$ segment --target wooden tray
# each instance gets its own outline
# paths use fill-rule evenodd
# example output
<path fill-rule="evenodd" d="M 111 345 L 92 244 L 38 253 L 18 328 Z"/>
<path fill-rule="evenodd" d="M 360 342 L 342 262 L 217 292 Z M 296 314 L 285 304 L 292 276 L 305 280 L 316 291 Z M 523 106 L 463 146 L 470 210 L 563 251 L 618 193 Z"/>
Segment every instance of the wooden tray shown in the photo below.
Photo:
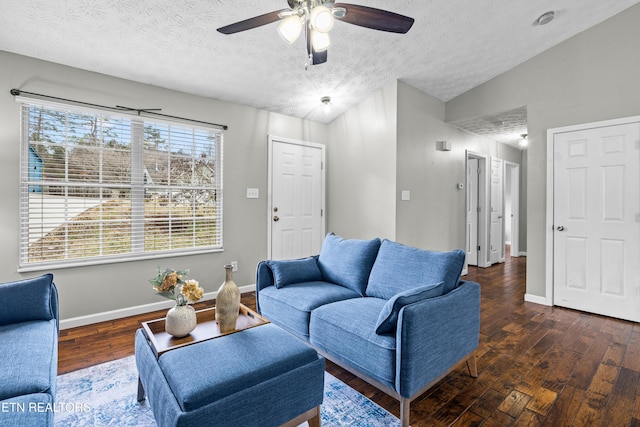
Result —
<path fill-rule="evenodd" d="M 240 311 L 235 330 L 227 333 L 221 333 L 218 325 L 215 321 L 215 307 L 196 311 L 197 325 L 195 329 L 186 337 L 176 338 L 170 335 L 165 332 L 165 318 L 157 319 L 146 322 L 142 322 L 142 326 L 156 358 L 165 352 L 200 342 L 217 338 L 247 329 L 269 323 L 267 319 L 245 306 L 241 304 Z"/>

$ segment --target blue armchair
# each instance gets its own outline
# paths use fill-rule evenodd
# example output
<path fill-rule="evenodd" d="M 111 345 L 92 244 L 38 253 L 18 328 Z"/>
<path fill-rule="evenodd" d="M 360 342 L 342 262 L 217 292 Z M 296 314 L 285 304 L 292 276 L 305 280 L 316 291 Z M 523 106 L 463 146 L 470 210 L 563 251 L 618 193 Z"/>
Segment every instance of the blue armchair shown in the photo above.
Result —
<path fill-rule="evenodd" d="M 57 355 L 59 327 L 58 294 L 51 273 L 36 278 L 0 284 L 0 300 L 3 306 L 0 312 L 0 425 L 16 427 L 54 426 L 54 401 L 58 359 Z"/>

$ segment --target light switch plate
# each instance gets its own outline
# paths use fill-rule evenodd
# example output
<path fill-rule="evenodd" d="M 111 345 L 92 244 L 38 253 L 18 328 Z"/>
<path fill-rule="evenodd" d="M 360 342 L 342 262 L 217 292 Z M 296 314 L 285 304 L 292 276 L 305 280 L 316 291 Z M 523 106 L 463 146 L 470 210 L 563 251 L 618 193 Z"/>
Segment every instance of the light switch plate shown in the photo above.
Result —
<path fill-rule="evenodd" d="M 401 194 L 401 200 L 404 201 L 409 201 L 410 199 L 410 191 L 404 190 L 403 190 Z"/>
<path fill-rule="evenodd" d="M 247 198 L 254 199 L 258 199 L 259 197 L 259 189 L 257 188 L 247 188 L 246 197 Z"/>

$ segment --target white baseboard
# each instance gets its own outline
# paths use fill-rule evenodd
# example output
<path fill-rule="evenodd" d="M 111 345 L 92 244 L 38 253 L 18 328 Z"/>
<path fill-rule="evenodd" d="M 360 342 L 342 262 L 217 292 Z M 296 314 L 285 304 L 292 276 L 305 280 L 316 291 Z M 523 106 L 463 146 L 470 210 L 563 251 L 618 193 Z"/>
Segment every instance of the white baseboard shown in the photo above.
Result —
<path fill-rule="evenodd" d="M 518 256 L 522 256 L 526 257 L 527 256 L 527 252 L 525 251 L 520 251 L 518 255 Z"/>
<path fill-rule="evenodd" d="M 60 327 L 61 330 L 107 321 L 165 309 L 171 308 L 174 304 L 172 300 L 164 299 L 163 301 L 115 310 L 99 313 L 60 320 Z M 255 291 L 257 285 L 253 284 L 239 287 L 240 292 L 243 293 Z M 202 301 L 215 299 L 217 295 L 217 291 L 204 294 Z"/>
<path fill-rule="evenodd" d="M 524 299 L 525 302 L 529 302 L 538 304 L 542 305 L 551 306 L 550 302 L 548 302 L 546 297 L 543 297 L 535 295 L 529 294 L 525 294 Z"/>

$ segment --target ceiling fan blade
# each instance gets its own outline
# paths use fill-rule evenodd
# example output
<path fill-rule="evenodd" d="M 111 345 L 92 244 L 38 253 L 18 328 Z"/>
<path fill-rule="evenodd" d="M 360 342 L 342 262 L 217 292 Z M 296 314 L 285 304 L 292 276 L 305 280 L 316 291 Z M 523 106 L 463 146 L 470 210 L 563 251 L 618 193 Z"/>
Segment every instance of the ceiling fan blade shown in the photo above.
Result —
<path fill-rule="evenodd" d="M 223 27 L 218 28 L 217 31 L 224 34 L 232 34 L 248 30 L 255 28 L 278 21 L 280 18 L 279 14 L 286 11 L 290 11 L 287 9 L 283 9 L 285 10 L 276 11 L 268 13 L 231 24 Z"/>
<path fill-rule="evenodd" d="M 342 3 L 336 3 L 334 7 L 340 7 L 346 9 L 346 13 L 344 17 L 337 19 L 351 24 L 376 30 L 397 33 L 407 33 L 414 23 L 414 19 L 403 15 L 388 11 L 365 6 Z"/>

